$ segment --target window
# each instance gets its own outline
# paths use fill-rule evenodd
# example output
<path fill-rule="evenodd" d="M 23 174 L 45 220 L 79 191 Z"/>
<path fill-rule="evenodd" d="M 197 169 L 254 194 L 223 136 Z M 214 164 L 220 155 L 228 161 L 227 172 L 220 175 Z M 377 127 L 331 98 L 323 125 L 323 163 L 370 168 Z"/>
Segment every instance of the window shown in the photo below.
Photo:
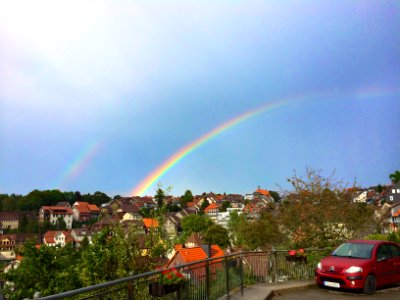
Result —
<path fill-rule="evenodd" d="M 393 201 L 393 196 L 389 196 L 390 201 Z"/>
<path fill-rule="evenodd" d="M 397 189 L 397 193 L 399 193 L 400 195 L 400 189 Z"/>
<path fill-rule="evenodd" d="M 394 189 L 392 189 L 392 193 L 395 194 L 396 192 L 396 190 Z"/>

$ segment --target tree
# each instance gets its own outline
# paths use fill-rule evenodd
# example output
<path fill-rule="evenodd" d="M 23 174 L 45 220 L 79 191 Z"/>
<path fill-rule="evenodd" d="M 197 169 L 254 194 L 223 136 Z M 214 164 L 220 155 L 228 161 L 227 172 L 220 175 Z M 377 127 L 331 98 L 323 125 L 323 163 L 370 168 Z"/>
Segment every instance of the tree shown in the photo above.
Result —
<path fill-rule="evenodd" d="M 79 280 L 78 271 L 76 266 L 80 258 L 79 251 L 72 244 L 68 244 L 64 247 L 42 245 L 38 250 L 33 242 L 27 242 L 24 246 L 20 253 L 24 258 L 21 262 L 18 268 L 10 270 L 5 276 L 10 281 L 14 283 L 14 290 L 10 291 L 6 289 L 4 293 L 7 299 L 14 299 L 33 298 L 34 292 L 39 292 L 43 296 L 54 294 L 69 290 L 78 288 L 82 286 Z"/>
<path fill-rule="evenodd" d="M 154 197 L 156 200 L 158 210 L 159 209 L 161 209 L 164 203 L 164 200 L 166 196 L 164 191 L 159 184 L 157 191 L 156 190 L 156 195 Z"/>
<path fill-rule="evenodd" d="M 204 214 L 205 207 L 206 209 L 210 204 L 208 200 L 204 199 L 200 207 L 200 214 Z"/>
<path fill-rule="evenodd" d="M 392 182 L 396 184 L 396 183 L 400 181 L 400 171 L 398 170 L 396 170 L 396 171 L 390 174 L 389 177 Z"/>
<path fill-rule="evenodd" d="M 205 231 L 203 235 L 204 241 L 208 243 L 209 244 L 216 244 L 223 248 L 226 248 L 232 244 L 230 242 L 228 230 L 222 226 L 218 224 L 211 224 Z"/>
<path fill-rule="evenodd" d="M 236 211 L 230 214 L 229 227 L 232 234 L 232 239 L 235 245 L 249 250 L 266 249 L 272 245 L 282 243 L 284 238 L 279 229 L 279 224 L 269 211 L 263 211 L 261 214 L 259 219 L 251 222 L 247 221 L 246 214 L 239 215 Z"/>
<path fill-rule="evenodd" d="M 227 210 L 227 208 L 231 207 L 231 205 L 229 201 L 223 201 L 220 209 L 221 212 L 226 212 Z"/>
<path fill-rule="evenodd" d="M 294 174 L 294 176 L 288 180 L 292 185 L 293 191 L 287 192 L 280 211 L 280 221 L 285 233 L 290 239 L 291 246 L 300 248 L 309 247 L 325 247 L 334 246 L 348 239 L 365 236 L 367 231 L 371 228 L 375 228 L 373 218 L 373 210 L 369 207 L 361 204 L 353 203 L 356 189 L 343 187 L 341 182 L 337 182 L 330 177 L 324 178 L 319 171 L 312 169 L 306 169 L 305 179 Z"/>
<path fill-rule="evenodd" d="M 185 195 L 182 195 L 180 200 L 181 208 L 185 208 L 186 207 L 188 202 L 192 202 L 194 198 L 191 191 L 190 190 L 186 190 L 184 194 Z"/>
<path fill-rule="evenodd" d="M 281 198 L 278 192 L 274 191 L 269 191 L 269 192 L 271 196 L 274 200 L 275 203 L 280 201 Z"/>
<path fill-rule="evenodd" d="M 194 232 L 198 233 L 205 232 L 208 228 L 210 226 L 214 223 L 212 221 L 208 216 L 202 215 L 190 215 L 188 216 L 183 218 L 181 222 L 182 229 L 185 236 L 189 236 L 190 234 Z"/>
<path fill-rule="evenodd" d="M 64 218 L 60 217 L 59 217 L 56 222 L 55 227 L 56 230 L 66 230 L 67 228 L 66 222 L 65 222 Z"/>

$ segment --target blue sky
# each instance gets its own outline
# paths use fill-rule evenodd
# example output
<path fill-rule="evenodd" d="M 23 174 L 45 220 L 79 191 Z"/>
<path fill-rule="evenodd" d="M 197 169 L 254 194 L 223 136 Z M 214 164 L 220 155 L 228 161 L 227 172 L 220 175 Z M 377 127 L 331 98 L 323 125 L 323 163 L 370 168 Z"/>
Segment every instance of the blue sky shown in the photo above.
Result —
<path fill-rule="evenodd" d="M 171 194 L 180 195 L 188 188 L 195 194 L 212 191 L 218 193 L 250 193 L 259 186 L 273 190 L 288 188 L 286 180 L 295 171 L 301 175 L 307 166 L 321 170 L 328 176 L 335 169 L 335 178 L 363 186 L 389 183 L 388 174 L 400 168 L 400 7 L 399 1 L 140 1 L 0 1 L 0 193 L 28 193 L 34 189 L 54 189 L 92 193 L 99 190 L 111 195 L 126 195 L 153 170 L 181 148 L 230 119 L 272 101 L 304 95 L 308 97 L 254 117 L 225 131 L 191 153 L 167 172 L 159 181 L 165 187 L 172 186 Z M 147 191 L 154 195 L 156 185 Z"/>

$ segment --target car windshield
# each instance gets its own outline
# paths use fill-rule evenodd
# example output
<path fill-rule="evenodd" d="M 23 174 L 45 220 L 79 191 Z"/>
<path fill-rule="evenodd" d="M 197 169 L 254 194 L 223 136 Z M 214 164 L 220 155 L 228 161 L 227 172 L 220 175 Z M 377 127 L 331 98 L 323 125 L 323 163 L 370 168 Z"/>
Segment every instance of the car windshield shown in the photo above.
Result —
<path fill-rule="evenodd" d="M 341 245 L 331 254 L 334 256 L 346 257 L 357 258 L 362 258 L 367 259 L 371 258 L 372 254 L 372 250 L 375 246 L 373 244 L 361 243 L 345 243 Z"/>

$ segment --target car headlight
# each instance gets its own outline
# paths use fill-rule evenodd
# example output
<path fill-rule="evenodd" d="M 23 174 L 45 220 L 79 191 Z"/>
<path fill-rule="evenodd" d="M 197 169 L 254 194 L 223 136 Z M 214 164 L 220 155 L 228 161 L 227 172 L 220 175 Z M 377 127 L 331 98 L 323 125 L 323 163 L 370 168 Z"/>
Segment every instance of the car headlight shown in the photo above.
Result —
<path fill-rule="evenodd" d="M 359 273 L 363 272 L 363 269 L 360 267 L 356 266 L 352 266 L 346 270 L 345 269 L 345 273 Z"/>
<path fill-rule="evenodd" d="M 317 265 L 317 269 L 322 270 L 322 265 L 320 261 Z"/>

